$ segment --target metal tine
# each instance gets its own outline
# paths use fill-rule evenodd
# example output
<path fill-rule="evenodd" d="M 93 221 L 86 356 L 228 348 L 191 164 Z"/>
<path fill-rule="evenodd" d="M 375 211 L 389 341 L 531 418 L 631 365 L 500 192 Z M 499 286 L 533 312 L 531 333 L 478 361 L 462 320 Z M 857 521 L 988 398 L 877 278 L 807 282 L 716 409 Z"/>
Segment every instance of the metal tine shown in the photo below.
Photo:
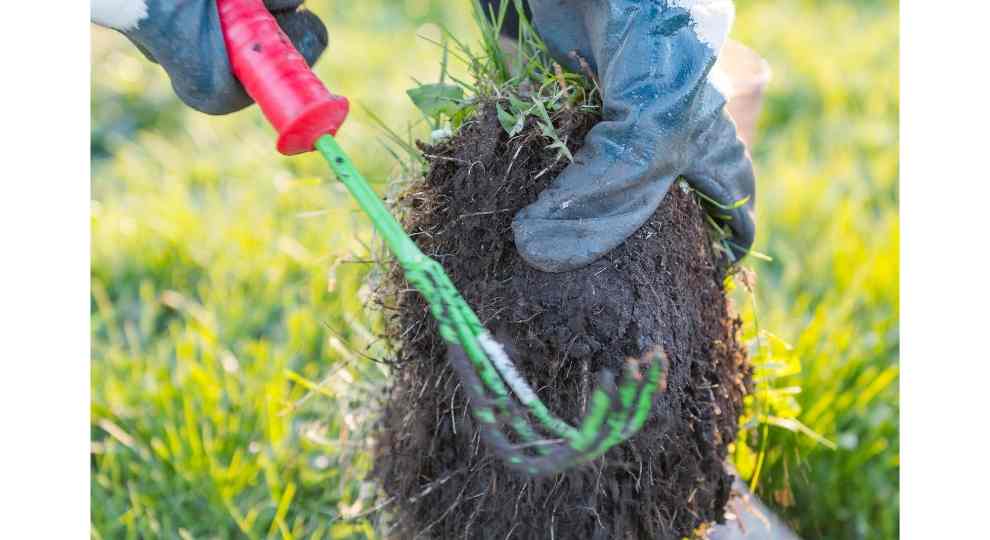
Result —
<path fill-rule="evenodd" d="M 435 287 L 448 289 L 449 296 L 440 296 L 440 301 L 436 304 L 440 309 L 438 320 L 441 326 L 449 325 L 459 341 L 451 341 L 449 337 L 445 336 L 448 343 L 448 359 L 466 387 L 469 379 L 474 381 L 477 386 L 479 397 L 486 395 L 479 389 L 487 388 L 495 394 L 494 398 L 485 398 L 491 401 L 501 410 L 516 408 L 507 390 L 498 377 L 498 373 L 491 365 L 482 361 L 480 366 L 475 366 L 464 347 L 471 344 L 478 348 L 477 341 L 473 339 L 471 329 L 463 320 L 458 321 L 456 316 L 467 305 L 444 273 L 441 266 L 433 261 L 432 265 L 426 265 L 425 280 Z M 538 436 L 532 426 L 527 421 L 525 416 L 514 410 L 509 410 L 512 420 L 511 424 L 520 438 L 527 442 L 536 440 Z M 478 421 L 486 421 L 492 415 L 482 411 Z M 481 377 L 476 370 L 481 369 L 490 373 L 489 377 Z M 488 359 L 482 353 L 482 360 Z"/>
<path fill-rule="evenodd" d="M 609 449 L 633 434 L 641 428 L 652 408 L 652 398 L 661 386 L 661 378 L 666 374 L 668 365 L 665 354 L 658 348 L 647 355 L 649 367 L 645 376 L 640 373 L 637 361 L 631 359 L 619 390 L 619 399 L 615 399 L 614 393 L 610 395 L 609 414 L 607 420 L 603 418 L 591 424 L 586 423 L 582 428 L 594 429 L 595 436 L 591 444 L 580 449 L 575 448 L 568 467 L 590 461 L 602 455 Z M 609 374 L 605 376 L 599 387 L 614 391 L 614 376 Z M 602 425 L 606 422 L 612 426 L 612 430 L 603 430 Z M 630 384 L 635 384 L 635 388 L 631 388 Z"/>
<path fill-rule="evenodd" d="M 623 381 L 631 383 L 637 379 L 636 389 L 624 386 L 625 395 L 620 396 L 619 406 L 613 408 L 609 423 L 612 428 L 608 435 L 596 437 L 598 445 L 594 450 L 587 453 L 589 460 L 604 454 L 608 449 L 629 437 L 641 428 L 652 409 L 652 400 L 657 391 L 662 389 L 661 379 L 666 375 L 668 363 L 661 347 L 647 354 L 644 360 L 649 362 L 645 376 L 639 372 L 639 361 L 630 358 Z"/>
<path fill-rule="evenodd" d="M 635 397 L 629 392 L 636 392 L 635 383 L 626 376 L 621 387 L 615 389 L 613 384 L 607 405 L 607 415 L 588 415 L 585 422 L 582 426 L 582 434 L 587 435 L 593 433 L 593 438 L 572 445 L 575 450 L 574 463 L 588 462 L 602 455 L 610 448 L 622 440 L 618 438 L 628 428 L 629 422 L 634 413 L 631 406 Z M 593 400 L 601 403 L 600 399 Z"/>
<path fill-rule="evenodd" d="M 621 440 L 623 436 L 636 431 L 637 415 L 636 405 L 647 402 L 653 395 L 648 389 L 663 370 L 663 363 L 651 363 L 647 376 L 640 375 L 637 366 L 629 365 L 621 387 L 615 387 L 614 375 L 609 372 L 602 372 L 597 392 L 607 400 L 605 407 L 610 414 L 596 418 L 589 416 L 592 422 L 585 422 L 584 428 L 594 435 L 583 451 L 565 442 L 539 441 L 529 441 L 523 445 L 513 444 L 499 429 L 500 421 L 482 422 L 482 434 L 493 450 L 502 457 L 509 466 L 532 476 L 540 476 L 556 473 L 599 457 Z M 469 366 L 463 350 L 451 348 L 451 364 L 458 365 L 473 382 L 464 386 L 482 409 L 492 400 L 483 394 L 483 386 Z M 531 457 L 524 451 L 535 447 L 543 456 Z M 512 418 L 517 419 L 522 411 L 514 404 Z M 611 430 L 600 429 L 607 422 L 613 426 Z M 630 384 L 636 384 L 631 390 Z"/>
<path fill-rule="evenodd" d="M 450 361 L 459 375 L 464 375 L 463 387 L 475 404 L 472 411 L 480 422 L 481 432 L 488 446 L 511 468 L 532 476 L 541 476 L 561 472 L 583 461 L 583 454 L 572 445 L 565 441 L 537 440 L 529 440 L 520 445 L 512 443 L 499 427 L 506 422 L 491 410 L 494 400 L 483 392 L 485 387 L 470 365 L 461 347 L 451 346 L 448 351 Z M 510 418 L 517 422 L 523 412 L 513 403 L 514 411 L 508 412 Z M 531 456 L 525 452 L 530 449 L 535 450 L 541 456 Z M 595 441 L 603 437 L 599 433 Z M 605 388 L 609 386 L 606 380 Z"/>
<path fill-rule="evenodd" d="M 469 398 L 473 403 L 470 408 L 473 416 L 478 420 L 483 432 L 496 428 L 500 422 L 499 415 L 493 407 L 500 409 L 503 417 L 503 422 L 506 415 L 511 419 L 510 424 L 525 444 L 531 444 L 543 440 L 527 421 L 524 412 L 510 399 L 493 398 L 485 393 L 486 386 L 473 368 L 464 349 L 456 344 L 449 344 L 448 349 L 448 361 L 461 380 L 463 387 Z M 504 453 L 504 447 L 496 448 L 497 453 Z M 511 447 L 511 442 L 506 438 L 505 443 Z"/>
<path fill-rule="evenodd" d="M 487 357 L 487 361 L 492 364 L 525 407 L 531 412 L 545 429 L 559 436 L 572 441 L 579 446 L 584 447 L 590 443 L 591 434 L 599 432 L 601 421 L 620 422 L 614 418 L 602 418 L 610 409 L 610 404 L 615 404 L 614 376 L 606 370 L 599 386 L 606 384 L 604 398 L 598 387 L 593 394 L 596 398 L 593 402 L 592 414 L 585 418 L 584 423 L 580 428 L 576 428 L 552 414 L 541 402 L 535 392 L 518 372 L 513 362 L 508 358 L 501 345 L 484 331 L 477 340 Z M 643 382 L 650 379 L 639 374 L 636 364 L 626 370 L 627 374 L 622 380 L 622 387 L 627 392 L 633 392 L 629 387 L 633 383 L 625 378 L 630 376 L 640 380 L 639 389 L 642 393 Z M 631 403 L 627 403 L 627 407 L 640 406 L 640 400 L 633 399 Z M 651 388 L 648 398 L 656 392 Z M 624 436 L 620 433 L 616 435 L 621 439 Z M 627 395 L 627 402 L 633 396 Z"/>
<path fill-rule="evenodd" d="M 657 346 L 647 355 L 650 363 L 646 375 L 641 382 L 640 389 L 636 402 L 636 414 L 632 417 L 629 428 L 623 433 L 623 437 L 628 437 L 640 430 L 647 420 L 652 409 L 654 396 L 665 393 L 667 388 L 667 381 L 670 370 L 670 362 L 662 346 Z"/>

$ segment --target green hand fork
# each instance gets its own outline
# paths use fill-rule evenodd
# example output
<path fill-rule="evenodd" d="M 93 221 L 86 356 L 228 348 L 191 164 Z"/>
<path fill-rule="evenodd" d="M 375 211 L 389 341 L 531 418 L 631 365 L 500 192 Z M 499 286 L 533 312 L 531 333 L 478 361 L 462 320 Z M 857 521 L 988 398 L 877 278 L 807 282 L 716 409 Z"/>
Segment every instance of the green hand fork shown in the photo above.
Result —
<path fill-rule="evenodd" d="M 218 9 L 233 72 L 279 134 L 277 149 L 286 156 L 318 150 L 370 219 L 404 271 L 406 279 L 424 296 L 448 346 L 448 359 L 466 391 L 472 413 L 489 448 L 510 467 L 532 476 L 558 473 L 602 456 L 607 450 L 634 435 L 647 420 L 656 392 L 663 388 L 668 361 L 659 347 L 642 360 L 628 360 L 622 380 L 617 385 L 611 372 L 603 371 L 589 402 L 587 414 L 577 427 L 553 415 L 532 389 L 457 290 L 439 263 L 423 254 L 398 223 L 333 138 L 349 111 L 348 99 L 331 94 L 307 65 L 260 0 L 217 0 Z"/>

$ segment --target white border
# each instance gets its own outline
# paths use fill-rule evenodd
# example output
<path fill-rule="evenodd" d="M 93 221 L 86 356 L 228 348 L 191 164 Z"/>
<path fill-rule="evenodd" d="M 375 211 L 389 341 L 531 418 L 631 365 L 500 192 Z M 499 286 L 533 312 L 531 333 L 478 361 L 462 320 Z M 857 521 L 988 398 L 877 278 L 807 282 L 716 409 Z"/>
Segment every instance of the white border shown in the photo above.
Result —
<path fill-rule="evenodd" d="M 961 538 L 985 536 L 985 490 L 990 481 L 988 473 L 987 396 L 990 392 L 990 353 L 985 339 L 990 335 L 990 279 L 990 252 L 987 247 L 990 211 L 990 116 L 988 108 L 986 21 L 990 19 L 990 7 L 984 2 L 961 2 L 938 4 L 922 0 L 903 0 L 902 6 L 901 229 L 902 236 L 901 297 L 902 374 L 901 379 L 901 535 L 906 539 Z"/>
<path fill-rule="evenodd" d="M 988 483 L 987 442 L 988 349 L 984 339 L 990 333 L 987 235 L 990 230 L 990 124 L 984 38 L 990 5 L 968 1 L 955 10 L 920 0 L 904 0 L 902 44 L 902 388 L 902 538 L 972 538 L 981 535 L 985 487 Z M 89 465 L 88 134 L 89 25 L 84 2 L 64 2 L 55 15 L 45 17 L 44 29 L 34 25 L 12 25 L 0 38 L 7 84 L 0 85 L 0 98 L 5 105 L 3 179 L 0 201 L 0 288 L 3 348 L 0 378 L 0 412 L 4 425 L 0 457 L 0 506 L 3 510 L 5 535 L 12 538 L 83 538 L 89 534 Z M 39 39 L 40 31 L 59 39 Z"/>
<path fill-rule="evenodd" d="M 11 23 L 0 35 L 0 59 L 5 73 L 0 95 L 3 111 L 0 210 L 0 394 L 0 417 L 3 425 L 0 448 L 0 504 L 4 538 L 87 538 L 89 534 L 89 128 L 90 27 L 86 2 L 61 2 L 54 11 L 29 2 L 16 7 L 26 24 Z"/>

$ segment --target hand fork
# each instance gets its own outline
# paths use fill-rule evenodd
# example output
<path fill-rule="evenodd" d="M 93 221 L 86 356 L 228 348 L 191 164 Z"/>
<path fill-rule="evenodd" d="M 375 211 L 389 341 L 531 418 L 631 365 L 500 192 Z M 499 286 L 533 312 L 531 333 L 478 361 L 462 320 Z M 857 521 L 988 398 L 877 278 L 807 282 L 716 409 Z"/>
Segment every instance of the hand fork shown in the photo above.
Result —
<path fill-rule="evenodd" d="M 558 473 L 602 456 L 607 450 L 634 435 L 646 422 L 656 393 L 663 385 L 668 363 L 660 348 L 641 361 L 630 360 L 618 386 L 610 372 L 602 371 L 598 387 L 592 393 L 587 414 L 577 428 L 552 414 L 483 325 L 438 263 L 421 252 L 357 170 L 334 138 L 350 109 L 346 98 L 331 94 L 311 70 L 260 0 L 217 0 L 217 5 L 233 72 L 278 133 L 277 150 L 286 156 L 318 150 L 370 219 L 404 271 L 407 281 L 424 296 L 448 346 L 448 358 L 466 391 L 472 415 L 478 423 L 487 446 L 510 467 L 532 476 Z"/>

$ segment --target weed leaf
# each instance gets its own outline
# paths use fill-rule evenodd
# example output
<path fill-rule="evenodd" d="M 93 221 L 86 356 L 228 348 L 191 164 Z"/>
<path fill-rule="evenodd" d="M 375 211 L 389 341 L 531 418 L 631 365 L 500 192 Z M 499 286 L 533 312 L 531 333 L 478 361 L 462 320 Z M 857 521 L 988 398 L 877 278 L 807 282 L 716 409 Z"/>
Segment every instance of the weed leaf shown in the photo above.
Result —
<path fill-rule="evenodd" d="M 500 105 L 496 105 L 498 119 L 502 127 L 508 134 L 511 137 L 521 132 L 525 124 L 525 114 L 520 114 L 515 116 L 505 111 Z"/>
<path fill-rule="evenodd" d="M 429 118 L 435 118 L 442 114 L 453 116 L 459 109 L 464 97 L 463 89 L 457 85 L 442 83 L 435 83 L 431 84 L 424 84 L 407 90 L 407 94 L 419 110 Z"/>

